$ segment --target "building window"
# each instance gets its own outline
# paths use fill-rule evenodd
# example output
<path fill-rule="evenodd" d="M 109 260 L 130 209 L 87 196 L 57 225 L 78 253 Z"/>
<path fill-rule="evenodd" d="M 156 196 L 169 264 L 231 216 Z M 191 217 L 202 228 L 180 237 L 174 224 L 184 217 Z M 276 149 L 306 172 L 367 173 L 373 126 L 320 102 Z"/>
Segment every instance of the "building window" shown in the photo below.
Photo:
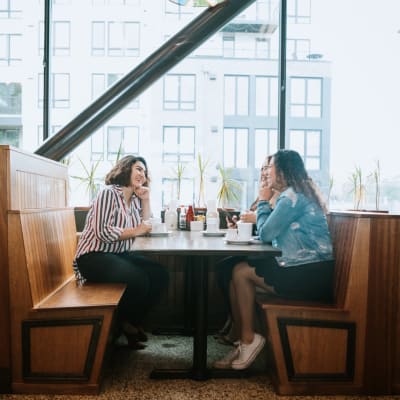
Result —
<path fill-rule="evenodd" d="M 176 199 L 178 196 L 178 182 L 177 178 L 168 177 L 164 177 L 162 180 L 162 207 L 168 205 L 172 199 Z M 195 182 L 193 178 L 183 177 L 180 182 L 180 190 L 179 199 L 182 204 L 195 204 Z M 171 175 L 175 172 L 171 171 Z"/>
<path fill-rule="evenodd" d="M 270 40 L 265 38 L 256 38 L 255 41 L 255 58 L 262 59 L 269 59 L 270 57 Z"/>
<path fill-rule="evenodd" d="M 223 57 L 234 57 L 235 55 L 235 39 L 234 34 L 230 34 L 224 33 L 223 38 Z"/>
<path fill-rule="evenodd" d="M 51 107 L 56 108 L 70 108 L 70 75 L 67 73 L 56 73 L 51 75 L 51 82 L 50 101 Z M 39 74 L 38 85 L 38 90 L 39 96 L 38 107 L 43 108 L 43 74 Z"/>
<path fill-rule="evenodd" d="M 242 116 L 249 114 L 249 77 L 247 76 L 226 75 L 224 78 L 224 114 L 227 116 L 231 115 Z"/>
<path fill-rule="evenodd" d="M 256 96 L 255 103 L 255 110 L 256 116 L 261 116 L 276 117 L 278 114 L 278 81 L 277 77 L 273 76 L 256 76 L 255 79 Z"/>
<path fill-rule="evenodd" d="M 169 74 L 164 77 L 164 110 L 195 110 L 196 106 L 196 75 L 187 75 Z"/>
<path fill-rule="evenodd" d="M 290 105 L 290 113 L 292 117 L 311 118 L 321 118 L 322 114 L 322 78 L 298 78 L 292 77 L 291 80 Z"/>
<path fill-rule="evenodd" d="M 272 1 L 270 0 L 257 0 L 256 3 L 256 20 L 271 20 L 271 19 L 273 15 L 273 9 L 274 5 Z"/>
<path fill-rule="evenodd" d="M 247 168 L 248 164 L 248 140 L 249 132 L 247 128 L 224 128 L 223 143 L 223 163 L 224 167 L 231 168 Z"/>
<path fill-rule="evenodd" d="M 290 148 L 297 151 L 303 158 L 305 165 L 308 170 L 320 170 L 321 166 L 321 130 L 290 130 L 289 145 Z"/>
<path fill-rule="evenodd" d="M 104 92 L 124 75 L 120 73 L 92 73 L 92 100 L 99 98 Z M 139 97 L 137 97 L 125 106 L 128 109 L 139 109 Z"/>
<path fill-rule="evenodd" d="M 92 22 L 92 30 L 91 34 L 92 38 L 91 55 L 94 56 L 104 56 L 105 54 L 105 46 L 106 48 L 105 39 L 105 23 L 103 22 Z"/>
<path fill-rule="evenodd" d="M 0 83 L 0 115 L 3 114 L 10 115 L 21 114 L 21 97 L 22 91 L 20 83 Z"/>
<path fill-rule="evenodd" d="M 52 54 L 55 56 L 70 56 L 70 21 L 54 21 L 52 25 Z M 39 54 L 42 55 L 44 54 L 44 23 L 40 21 L 39 32 Z"/>
<path fill-rule="evenodd" d="M 286 49 L 286 55 L 287 59 L 298 60 L 305 60 L 310 53 L 310 40 L 306 39 L 288 39 L 286 43 L 287 48 Z"/>
<path fill-rule="evenodd" d="M 266 156 L 274 154 L 278 149 L 278 131 L 275 129 L 255 129 L 254 154 L 254 167 L 259 168 L 263 163 L 266 157 Z"/>
<path fill-rule="evenodd" d="M 20 18 L 22 13 L 22 0 L 1 0 L 0 3 L 0 19 L 3 18 Z"/>
<path fill-rule="evenodd" d="M 311 23 L 311 0 L 288 0 L 287 5 L 287 17 L 289 23 L 300 24 L 307 24 Z"/>
<path fill-rule="evenodd" d="M 118 156 L 122 156 L 129 153 L 135 155 L 139 154 L 139 127 L 133 126 L 109 126 L 107 129 L 107 159 L 111 161 L 115 161 Z"/>
<path fill-rule="evenodd" d="M 195 128 L 190 126 L 163 126 L 163 162 L 192 162 L 195 158 Z"/>
<path fill-rule="evenodd" d="M 92 56 L 104 56 L 107 48 L 107 56 L 120 56 L 124 57 L 139 56 L 140 30 L 140 24 L 137 22 L 107 22 L 107 33 L 106 30 L 106 26 L 105 22 L 92 22 Z"/>
<path fill-rule="evenodd" d="M 189 14 L 193 14 L 193 10 L 189 7 L 183 6 L 185 5 L 180 5 L 176 2 L 172 2 L 169 0 L 164 0 L 164 4 L 165 14 L 173 15 L 178 17 L 179 19 L 183 16 Z"/>
<path fill-rule="evenodd" d="M 21 128 L 6 128 L 0 127 L 0 144 L 7 144 L 15 147 L 19 147 L 20 146 L 21 134 Z"/>
<path fill-rule="evenodd" d="M 91 142 L 91 158 L 90 156 L 91 161 L 103 161 L 104 159 L 104 130 L 105 129 L 101 128 L 94 132 L 91 136 L 90 138 Z"/>
<path fill-rule="evenodd" d="M 18 34 L 0 34 L 0 66 L 2 65 L 9 66 L 14 65 L 22 61 L 22 35 Z"/>
<path fill-rule="evenodd" d="M 127 57 L 134 56 L 139 56 L 140 24 L 137 22 L 108 22 L 108 33 L 107 37 L 108 41 L 108 56 L 123 56 Z"/>

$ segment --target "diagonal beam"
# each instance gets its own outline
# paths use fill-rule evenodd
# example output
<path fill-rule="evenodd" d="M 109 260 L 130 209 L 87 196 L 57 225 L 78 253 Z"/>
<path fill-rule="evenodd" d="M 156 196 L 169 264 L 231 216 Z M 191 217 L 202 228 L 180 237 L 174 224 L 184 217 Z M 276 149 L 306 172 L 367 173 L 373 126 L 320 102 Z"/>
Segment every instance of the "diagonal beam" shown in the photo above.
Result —
<path fill-rule="evenodd" d="M 97 129 L 162 76 L 204 42 L 243 10 L 256 0 L 227 0 L 213 7 L 208 8 L 140 64 L 115 84 L 52 137 L 45 141 L 42 146 L 37 149 L 35 153 L 54 160 L 60 160 L 74 149 Z"/>

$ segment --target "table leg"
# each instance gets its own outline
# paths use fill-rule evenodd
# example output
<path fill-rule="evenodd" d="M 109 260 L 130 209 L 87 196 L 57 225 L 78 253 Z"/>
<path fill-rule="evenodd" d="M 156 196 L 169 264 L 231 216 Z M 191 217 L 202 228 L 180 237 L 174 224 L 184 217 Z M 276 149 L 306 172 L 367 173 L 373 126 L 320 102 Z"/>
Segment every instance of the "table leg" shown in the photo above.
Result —
<path fill-rule="evenodd" d="M 174 379 L 187 378 L 200 381 L 212 378 L 239 378 L 249 376 L 247 371 L 209 369 L 207 367 L 207 337 L 208 303 L 208 257 L 195 256 L 191 258 L 192 265 L 191 268 L 192 287 L 194 300 L 191 309 L 194 320 L 193 351 L 193 363 L 191 369 L 154 369 L 150 375 L 150 378 L 157 379 Z"/>

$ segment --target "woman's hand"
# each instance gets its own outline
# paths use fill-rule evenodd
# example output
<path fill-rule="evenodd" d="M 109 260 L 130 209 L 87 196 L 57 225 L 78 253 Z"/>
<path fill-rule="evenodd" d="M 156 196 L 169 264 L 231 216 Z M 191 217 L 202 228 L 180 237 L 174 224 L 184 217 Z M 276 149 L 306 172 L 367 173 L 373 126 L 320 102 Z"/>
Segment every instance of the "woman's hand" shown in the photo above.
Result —
<path fill-rule="evenodd" d="M 241 212 L 240 219 L 243 222 L 249 222 L 255 224 L 256 222 L 256 212 L 252 211 L 246 211 L 242 213 Z"/>
<path fill-rule="evenodd" d="M 141 236 L 146 234 L 152 231 L 152 225 L 148 223 L 142 222 L 144 223 L 139 224 L 135 229 L 136 230 L 134 236 Z"/>
<path fill-rule="evenodd" d="M 274 194 L 274 191 L 271 186 L 264 185 L 260 187 L 259 192 L 259 200 L 266 201 L 270 201 Z"/>
<path fill-rule="evenodd" d="M 148 200 L 150 197 L 150 190 L 148 187 L 144 186 L 140 186 L 140 187 L 135 188 L 134 193 L 142 200 Z"/>

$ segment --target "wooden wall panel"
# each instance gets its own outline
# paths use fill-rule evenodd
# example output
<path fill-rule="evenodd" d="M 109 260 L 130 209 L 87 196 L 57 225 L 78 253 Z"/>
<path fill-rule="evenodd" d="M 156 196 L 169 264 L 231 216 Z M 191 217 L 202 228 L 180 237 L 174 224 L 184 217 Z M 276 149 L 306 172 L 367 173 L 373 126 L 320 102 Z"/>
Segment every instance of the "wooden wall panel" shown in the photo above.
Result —
<path fill-rule="evenodd" d="M 9 288 L 8 239 L 7 211 L 11 209 L 20 210 L 34 208 L 65 208 L 68 204 L 68 171 L 66 166 L 62 164 L 7 145 L 0 145 L 0 392 L 10 392 L 10 355 Z"/>

